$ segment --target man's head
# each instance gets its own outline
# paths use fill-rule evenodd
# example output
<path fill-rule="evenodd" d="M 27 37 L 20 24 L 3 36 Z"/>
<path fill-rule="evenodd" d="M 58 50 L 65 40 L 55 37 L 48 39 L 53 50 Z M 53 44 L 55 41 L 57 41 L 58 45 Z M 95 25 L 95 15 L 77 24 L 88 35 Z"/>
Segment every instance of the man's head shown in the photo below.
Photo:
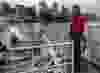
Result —
<path fill-rule="evenodd" d="M 76 4 L 72 6 L 72 16 L 80 16 L 80 6 Z"/>

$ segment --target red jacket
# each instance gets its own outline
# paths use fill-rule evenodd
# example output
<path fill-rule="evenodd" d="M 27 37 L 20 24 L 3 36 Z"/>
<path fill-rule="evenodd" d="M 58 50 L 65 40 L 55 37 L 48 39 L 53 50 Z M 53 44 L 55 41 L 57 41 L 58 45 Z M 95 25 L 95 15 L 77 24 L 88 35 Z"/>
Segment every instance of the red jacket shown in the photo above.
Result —
<path fill-rule="evenodd" d="M 87 16 L 73 16 L 72 19 L 72 27 L 71 32 L 86 32 L 88 31 L 84 29 L 87 29 L 87 25 L 88 27 L 87 23 L 88 19 Z"/>

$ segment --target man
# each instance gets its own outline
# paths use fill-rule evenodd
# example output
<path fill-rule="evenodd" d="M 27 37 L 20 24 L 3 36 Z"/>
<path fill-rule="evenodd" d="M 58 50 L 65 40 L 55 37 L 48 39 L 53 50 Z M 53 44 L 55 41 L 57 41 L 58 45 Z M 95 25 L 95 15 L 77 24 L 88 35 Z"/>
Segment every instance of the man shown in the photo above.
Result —
<path fill-rule="evenodd" d="M 71 30 L 70 34 L 72 39 L 74 42 L 74 47 L 73 45 L 74 49 L 74 72 L 80 72 L 80 60 L 81 52 L 80 47 L 81 49 L 80 45 L 80 41 L 82 41 L 79 39 L 83 39 L 84 26 L 87 19 L 87 17 L 83 16 L 81 16 L 80 12 L 80 8 L 77 4 L 73 6 L 72 11 L 72 19 Z"/>

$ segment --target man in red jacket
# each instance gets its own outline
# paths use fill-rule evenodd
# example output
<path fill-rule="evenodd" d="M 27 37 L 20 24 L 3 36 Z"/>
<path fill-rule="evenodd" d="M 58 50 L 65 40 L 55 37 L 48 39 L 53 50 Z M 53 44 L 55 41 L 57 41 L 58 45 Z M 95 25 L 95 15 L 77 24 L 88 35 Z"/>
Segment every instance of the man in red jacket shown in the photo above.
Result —
<path fill-rule="evenodd" d="M 70 33 L 72 39 L 74 43 L 73 48 L 74 46 L 73 50 L 74 48 L 74 72 L 77 73 L 75 72 L 80 72 L 80 59 L 81 55 L 81 51 L 80 47 L 81 48 L 80 44 L 81 38 L 83 40 L 84 39 L 83 32 L 85 32 L 84 28 L 85 29 L 84 25 L 85 26 L 87 24 L 85 24 L 87 20 L 87 17 L 85 16 L 81 16 L 80 11 L 80 7 L 78 5 L 74 5 L 72 8 L 72 21 Z"/>

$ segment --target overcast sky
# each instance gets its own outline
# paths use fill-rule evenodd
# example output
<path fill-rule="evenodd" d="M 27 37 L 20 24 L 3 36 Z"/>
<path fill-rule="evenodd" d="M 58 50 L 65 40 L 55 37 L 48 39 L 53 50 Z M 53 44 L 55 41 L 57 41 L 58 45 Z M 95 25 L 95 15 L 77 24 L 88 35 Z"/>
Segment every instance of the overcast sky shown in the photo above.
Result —
<path fill-rule="evenodd" d="M 95 5 L 96 7 L 96 0 L 63 0 L 65 1 L 64 4 L 65 2 L 65 6 L 69 6 L 75 3 L 77 3 L 82 7 L 90 8 L 94 8 Z"/>

